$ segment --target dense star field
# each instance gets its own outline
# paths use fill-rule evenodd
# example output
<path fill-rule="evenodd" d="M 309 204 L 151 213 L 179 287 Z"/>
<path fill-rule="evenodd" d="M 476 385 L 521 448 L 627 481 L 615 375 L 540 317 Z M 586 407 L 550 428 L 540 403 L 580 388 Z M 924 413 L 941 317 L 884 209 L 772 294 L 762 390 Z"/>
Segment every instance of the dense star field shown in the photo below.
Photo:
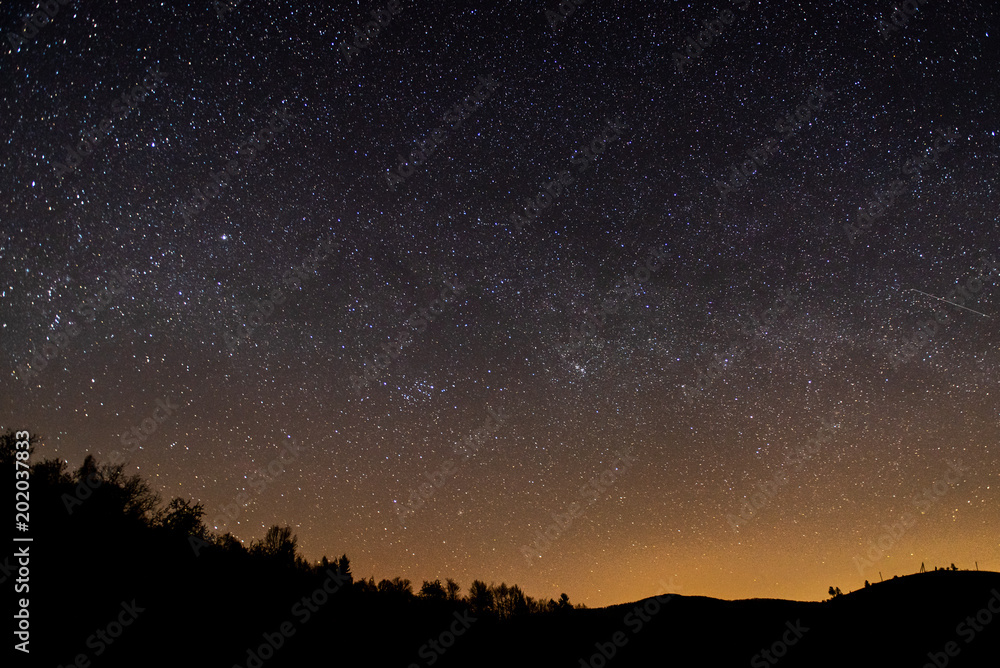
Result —
<path fill-rule="evenodd" d="M 375 0 L 360 2 L 44 2 L 3 3 L 0 115 L 0 325 L 3 367 L 0 426 L 41 435 L 35 458 L 60 456 L 76 469 L 88 452 L 145 476 L 165 498 L 182 495 L 204 504 L 208 528 L 250 541 L 274 524 L 291 526 L 309 560 L 348 553 L 357 577 L 515 581 L 528 593 L 600 606 L 653 596 L 669 581 L 683 594 L 819 600 L 833 583 L 846 591 L 927 565 L 1000 570 L 1000 257 L 998 224 L 997 10 L 993 2 L 701 3 L 572 1 L 469 3 Z"/>

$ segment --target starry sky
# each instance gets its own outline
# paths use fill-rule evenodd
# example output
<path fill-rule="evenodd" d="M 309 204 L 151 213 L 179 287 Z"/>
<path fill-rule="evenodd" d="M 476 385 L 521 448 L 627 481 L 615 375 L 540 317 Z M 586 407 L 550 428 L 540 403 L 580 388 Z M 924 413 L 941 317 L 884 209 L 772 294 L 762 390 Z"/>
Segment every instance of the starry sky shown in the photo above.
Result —
<path fill-rule="evenodd" d="M 3 363 L 0 428 L 27 429 L 43 437 L 34 457 L 121 459 L 162 494 L 201 501 L 209 528 L 252 541 L 273 524 L 292 526 L 307 559 L 348 553 L 356 576 L 517 582 L 529 594 L 600 606 L 658 594 L 669 577 L 684 595 L 823 599 L 830 584 L 847 590 L 928 564 L 1000 570 L 1000 334 L 996 6 L 989 2 L 926 2 L 907 13 L 888 2 L 565 2 L 430 2 L 70 2 L 25 24 L 38 5 L 16 0 L 0 8 L 4 36 L 0 67 L 0 346 Z"/>

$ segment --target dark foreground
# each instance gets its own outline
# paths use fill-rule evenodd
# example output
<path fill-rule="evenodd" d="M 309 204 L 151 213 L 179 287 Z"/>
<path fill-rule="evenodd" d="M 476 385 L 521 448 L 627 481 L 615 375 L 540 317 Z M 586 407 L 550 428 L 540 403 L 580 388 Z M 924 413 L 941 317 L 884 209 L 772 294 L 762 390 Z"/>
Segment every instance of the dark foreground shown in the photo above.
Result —
<path fill-rule="evenodd" d="M 335 577 L 288 573 L 281 577 L 231 565 L 206 554 L 195 562 L 177 554 L 140 558 L 125 555 L 82 570 L 38 563 L 37 572 L 53 579 L 44 597 L 33 599 L 32 662 L 15 665 L 69 666 L 81 654 L 80 666 L 377 666 L 583 666 L 914 666 L 1000 666 L 1000 574 L 983 572 L 939 572 L 901 577 L 823 603 L 776 600 L 725 601 L 703 597 L 665 596 L 603 609 L 572 609 L 500 620 L 488 613 L 475 613 L 467 604 L 357 591 Z M 323 598 L 324 587 L 338 591 Z"/>
<path fill-rule="evenodd" d="M 602 609 L 575 609 L 568 604 L 513 597 L 495 602 L 485 582 L 465 593 L 423 590 L 416 596 L 407 582 L 354 580 L 347 558 L 310 565 L 297 554 L 294 537 L 275 528 L 248 548 L 229 535 L 218 536 L 204 529 L 201 507 L 176 499 L 164 507 L 139 476 L 125 476 L 121 466 L 98 466 L 89 458 L 77 472 L 67 472 L 65 461 L 47 460 L 31 466 L 31 543 L 7 541 L 0 562 L 8 643 L 0 666 L 89 666 L 262 667 L 362 666 L 411 668 L 465 666 L 623 667 L 628 666 L 932 666 L 1000 666 L 1000 573 L 972 571 L 936 571 L 892 579 L 825 602 L 770 600 L 726 601 L 694 596 L 664 596 Z M 16 605 L 27 599 L 30 655 L 15 651 Z M 0 466 L 12 470 L 11 450 L 0 436 Z"/>

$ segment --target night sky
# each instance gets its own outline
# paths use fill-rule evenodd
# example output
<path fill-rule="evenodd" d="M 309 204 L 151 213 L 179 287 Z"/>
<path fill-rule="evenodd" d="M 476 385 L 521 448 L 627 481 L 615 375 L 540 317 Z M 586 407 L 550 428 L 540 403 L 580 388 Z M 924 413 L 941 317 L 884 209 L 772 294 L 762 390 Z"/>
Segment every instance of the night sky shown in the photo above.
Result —
<path fill-rule="evenodd" d="M 53 2 L 41 27 L 23 26 L 36 3 L 3 3 L 0 114 L 0 325 L 3 369 L 0 426 L 42 435 L 34 460 L 58 455 L 77 469 L 87 452 L 143 475 L 166 500 L 177 495 L 204 503 L 208 528 L 251 541 L 273 524 L 291 525 L 308 560 L 348 553 L 357 577 L 515 581 L 529 594 L 600 606 L 652 596 L 669 580 L 684 595 L 816 599 L 926 565 L 1000 570 L 1000 282 L 996 7 L 994 2 L 910 2 L 894 16 L 891 2 L 580 2 L 497 3 L 252 1 L 231 3 Z"/>

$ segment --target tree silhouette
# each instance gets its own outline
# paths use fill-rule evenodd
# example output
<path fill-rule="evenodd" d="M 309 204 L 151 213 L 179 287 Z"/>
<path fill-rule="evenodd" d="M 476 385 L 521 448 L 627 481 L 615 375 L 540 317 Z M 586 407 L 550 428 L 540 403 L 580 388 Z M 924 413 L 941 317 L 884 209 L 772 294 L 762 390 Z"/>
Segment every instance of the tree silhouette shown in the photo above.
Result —
<path fill-rule="evenodd" d="M 436 579 L 435 581 L 423 581 L 420 593 L 421 598 L 436 601 L 445 601 L 447 598 L 447 594 L 440 580 Z"/>
<path fill-rule="evenodd" d="M 251 553 L 264 557 L 284 566 L 291 566 L 295 564 L 296 558 L 297 537 L 293 535 L 290 527 L 281 527 L 273 524 L 268 530 L 264 538 L 252 546 Z"/>
<path fill-rule="evenodd" d="M 447 578 L 446 583 L 447 600 L 453 602 L 458 600 L 461 589 L 458 583 L 451 578 Z"/>
<path fill-rule="evenodd" d="M 83 462 L 77 472 L 76 477 L 78 481 L 92 481 L 97 477 L 98 469 L 95 456 L 91 454 L 87 454 Z"/>
<path fill-rule="evenodd" d="M 85 483 L 94 488 L 92 501 L 88 501 L 86 506 L 98 514 L 106 514 L 117 515 L 136 524 L 155 524 L 155 517 L 161 498 L 139 474 L 125 475 L 124 464 L 106 464 L 98 465 L 93 455 L 88 454 L 75 476 L 75 483 Z"/>
<path fill-rule="evenodd" d="M 355 589 L 360 592 L 365 593 L 377 593 L 378 589 L 373 577 L 371 576 L 367 579 L 361 578 L 355 585 Z"/>
<path fill-rule="evenodd" d="M 495 611 L 500 619 L 509 619 L 518 615 L 527 613 L 528 609 L 528 604 L 525 596 L 522 590 L 516 585 L 509 586 L 502 582 L 500 585 L 492 588 Z"/>
<path fill-rule="evenodd" d="M 490 588 L 485 582 L 475 579 L 470 587 L 468 601 L 473 613 L 487 615 L 494 613 L 494 595 Z"/>
<path fill-rule="evenodd" d="M 511 607 L 509 597 L 509 588 L 503 581 L 499 586 L 493 587 L 494 606 L 499 618 L 504 619 L 511 617 Z"/>
<path fill-rule="evenodd" d="M 48 459 L 34 464 L 31 468 L 31 478 L 35 484 L 40 484 L 54 489 L 64 485 L 68 485 L 72 484 L 72 478 L 68 472 L 67 463 L 63 460 L 56 458 L 54 459 Z M 0 439 L 4 438 L 0 435 Z"/>
<path fill-rule="evenodd" d="M 509 589 L 508 594 L 510 601 L 510 606 L 511 616 L 520 616 L 528 613 L 528 606 L 526 598 L 523 592 L 518 585 L 512 585 Z"/>
<path fill-rule="evenodd" d="M 229 532 L 220 536 L 216 536 L 214 542 L 216 546 L 226 553 L 233 555 L 246 555 L 248 552 L 241 542 Z"/>
<path fill-rule="evenodd" d="M 24 439 L 17 439 L 15 430 L 9 430 L 3 434 L 0 434 L 0 465 L 3 471 L 10 471 L 14 469 L 16 457 L 16 453 L 20 450 L 15 446 L 17 442 Z M 31 457 L 39 440 L 38 434 L 31 434 L 28 440 L 29 445 L 27 449 L 30 458 L 26 461 L 31 461 Z M 26 450 L 21 447 L 20 452 Z"/>
<path fill-rule="evenodd" d="M 154 593 L 162 607 L 162 628 L 175 631 L 171 620 L 193 619 L 204 628 L 215 625 L 231 638 L 272 630 L 280 615 L 287 614 L 289 601 L 322 589 L 333 571 L 351 582 L 350 595 L 333 597 L 327 605 L 331 619 L 348 620 L 347 639 L 359 636 L 349 624 L 366 625 L 372 614 L 403 630 L 418 645 L 426 637 L 437 637 L 456 620 L 451 616 L 466 609 L 488 618 L 479 637 L 515 635 L 532 623 L 520 617 L 543 614 L 542 627 L 574 627 L 577 622 L 567 593 L 556 600 L 526 596 L 517 584 L 474 582 L 463 600 L 461 587 L 454 579 L 423 581 L 416 598 L 411 580 L 397 577 L 376 582 L 373 578 L 354 580 L 347 555 L 308 562 L 298 553 L 299 545 L 291 527 L 272 525 L 260 536 L 246 536 L 243 542 L 231 533 L 216 533 L 204 525 L 205 507 L 193 499 L 173 498 L 164 506 L 151 486 L 138 475 L 128 475 L 123 464 L 109 465 L 87 455 L 78 469 L 57 458 L 31 464 L 32 513 L 52 521 L 43 523 L 59 541 L 60 554 L 71 555 L 66 564 L 74 576 L 66 581 L 105 580 L 92 596 L 105 609 L 126 597 Z M 14 461 L 13 434 L 0 434 L 0 457 Z M 204 586 L 219 594 L 212 605 L 190 606 Z M 73 637 L 93 631 L 89 620 L 72 628 Z M 101 569 L 106 562 L 117 577 L 108 579 Z M 73 506 L 66 508 L 63 496 L 73 498 Z M 223 656 L 210 665 L 227 665 Z M 312 610 L 310 605 L 295 610 Z"/>
<path fill-rule="evenodd" d="M 349 584 L 353 583 L 353 576 L 350 569 L 350 561 L 345 553 L 338 559 L 337 570 L 339 574 L 347 579 Z"/>
<path fill-rule="evenodd" d="M 385 578 L 378 583 L 377 590 L 379 593 L 397 597 L 412 597 L 413 593 L 412 582 L 408 579 L 403 579 L 397 576 L 390 580 Z"/>
<path fill-rule="evenodd" d="M 392 581 L 395 590 L 402 595 L 412 597 L 414 594 L 411 580 L 395 576 Z"/>
<path fill-rule="evenodd" d="M 198 503 L 192 505 L 187 501 L 178 497 L 171 500 L 166 508 L 156 514 L 155 523 L 167 531 L 184 536 L 192 536 L 204 537 L 206 529 L 202 522 L 204 511 L 202 504 Z"/>

